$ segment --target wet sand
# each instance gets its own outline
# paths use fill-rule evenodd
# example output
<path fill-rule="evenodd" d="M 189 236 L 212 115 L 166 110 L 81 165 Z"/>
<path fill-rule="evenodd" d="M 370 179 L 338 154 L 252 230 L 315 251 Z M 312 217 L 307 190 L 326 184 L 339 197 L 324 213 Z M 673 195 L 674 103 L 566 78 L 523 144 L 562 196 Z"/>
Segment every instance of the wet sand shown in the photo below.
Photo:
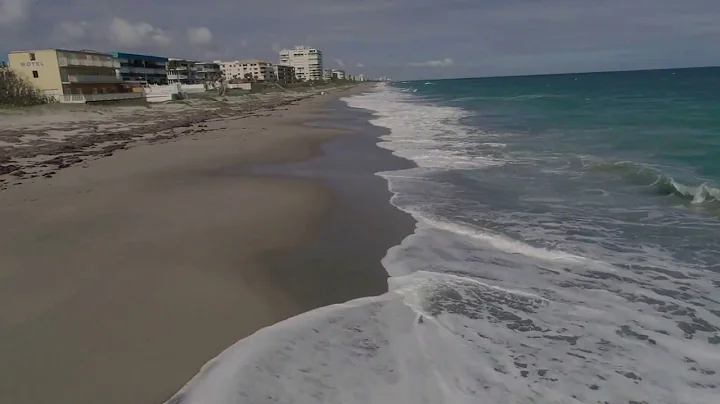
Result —
<path fill-rule="evenodd" d="M 385 292 L 386 275 L 379 263 L 385 251 L 412 230 L 412 221 L 389 206 L 383 180 L 366 173 L 354 189 L 319 175 L 299 176 L 247 173 L 251 165 L 302 161 L 322 154 L 321 143 L 336 138 L 359 139 L 350 127 L 313 128 L 302 124 L 331 114 L 334 95 L 309 99 L 265 115 L 239 119 L 225 118 L 208 122 L 206 130 L 160 143 L 140 145 L 100 159 L 65 168 L 50 178 L 38 177 L 0 192 L 0 311 L 0 402 L 24 403 L 163 403 L 198 371 L 202 365 L 230 345 L 262 327 L 322 305 Z M 367 232 L 374 213 L 384 215 L 384 226 L 396 229 L 377 239 Z M 350 256 L 341 252 L 352 250 L 352 240 L 361 241 Z M 372 190 L 353 202 L 364 186 Z"/>

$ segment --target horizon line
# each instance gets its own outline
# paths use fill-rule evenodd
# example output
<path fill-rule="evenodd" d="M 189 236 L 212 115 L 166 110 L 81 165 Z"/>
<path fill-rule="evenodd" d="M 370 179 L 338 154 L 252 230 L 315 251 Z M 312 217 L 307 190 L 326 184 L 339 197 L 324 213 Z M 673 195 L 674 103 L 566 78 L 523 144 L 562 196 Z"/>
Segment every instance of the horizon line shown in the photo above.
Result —
<path fill-rule="evenodd" d="M 704 66 L 667 67 L 657 68 L 642 68 L 632 69 L 610 70 L 585 71 L 573 72 L 572 71 L 557 73 L 540 73 L 499 75 L 483 76 L 468 76 L 462 77 L 440 78 L 404 79 L 392 80 L 392 82 L 405 81 L 428 81 L 457 80 L 480 79 L 503 78 L 537 77 L 548 76 L 573 75 L 582 75 L 608 73 L 636 72 L 653 71 L 685 70 L 696 69 L 705 69 L 720 68 L 720 65 L 708 65 Z"/>

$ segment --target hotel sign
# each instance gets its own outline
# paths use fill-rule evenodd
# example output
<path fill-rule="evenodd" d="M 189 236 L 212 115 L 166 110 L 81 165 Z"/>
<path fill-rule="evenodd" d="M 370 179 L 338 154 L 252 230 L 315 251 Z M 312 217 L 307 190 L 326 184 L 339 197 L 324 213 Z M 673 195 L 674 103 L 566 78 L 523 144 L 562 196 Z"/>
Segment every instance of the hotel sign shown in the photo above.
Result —
<path fill-rule="evenodd" d="M 23 67 L 44 67 L 44 64 L 41 62 L 33 61 L 31 62 L 20 62 L 20 66 Z"/>

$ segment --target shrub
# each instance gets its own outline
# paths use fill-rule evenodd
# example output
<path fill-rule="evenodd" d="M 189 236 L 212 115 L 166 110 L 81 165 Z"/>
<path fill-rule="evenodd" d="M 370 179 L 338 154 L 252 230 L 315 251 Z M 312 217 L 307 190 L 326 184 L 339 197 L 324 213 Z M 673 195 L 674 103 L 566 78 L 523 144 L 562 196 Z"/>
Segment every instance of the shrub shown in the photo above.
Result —
<path fill-rule="evenodd" d="M 0 63 L 0 106 L 30 106 L 51 103 L 53 99 L 45 95 L 26 80 L 11 69 L 6 65 Z"/>

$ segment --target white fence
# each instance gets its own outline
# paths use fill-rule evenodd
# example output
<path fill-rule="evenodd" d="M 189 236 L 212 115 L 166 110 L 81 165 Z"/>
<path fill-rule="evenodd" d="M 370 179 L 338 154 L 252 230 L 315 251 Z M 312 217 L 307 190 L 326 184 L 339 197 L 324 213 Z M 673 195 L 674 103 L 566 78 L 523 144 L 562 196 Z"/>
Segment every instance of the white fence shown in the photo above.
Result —
<path fill-rule="evenodd" d="M 115 93 L 93 94 L 72 94 L 66 95 L 60 94 L 52 95 L 59 103 L 81 103 L 105 101 L 125 100 L 134 99 L 142 99 L 145 95 L 139 92 L 137 93 Z"/>
<path fill-rule="evenodd" d="M 181 84 L 181 92 L 192 93 L 196 93 L 205 92 L 206 90 L 204 85 L 202 84 Z"/>
<path fill-rule="evenodd" d="M 230 89 L 239 89 L 249 91 L 252 89 L 252 83 L 229 83 L 231 84 L 227 84 L 227 88 Z"/>
<path fill-rule="evenodd" d="M 83 103 L 83 105 L 86 101 L 84 96 L 82 95 L 66 95 L 61 94 L 57 95 L 53 95 L 52 97 L 56 99 L 58 102 L 63 103 Z"/>
<path fill-rule="evenodd" d="M 198 93 L 206 91 L 204 85 L 200 84 L 188 85 L 174 84 L 168 85 L 151 85 L 142 88 L 143 92 L 113 93 L 87 94 L 73 94 L 65 95 L 56 91 L 46 91 L 45 94 L 56 99 L 59 103 L 81 103 L 103 101 L 138 99 L 144 98 L 151 103 L 171 101 L 176 98 L 182 93 Z"/>
<path fill-rule="evenodd" d="M 171 101 L 175 95 L 181 92 L 181 84 L 172 84 L 170 85 L 151 85 L 143 88 L 145 93 L 145 96 L 148 102 L 160 102 Z"/>

